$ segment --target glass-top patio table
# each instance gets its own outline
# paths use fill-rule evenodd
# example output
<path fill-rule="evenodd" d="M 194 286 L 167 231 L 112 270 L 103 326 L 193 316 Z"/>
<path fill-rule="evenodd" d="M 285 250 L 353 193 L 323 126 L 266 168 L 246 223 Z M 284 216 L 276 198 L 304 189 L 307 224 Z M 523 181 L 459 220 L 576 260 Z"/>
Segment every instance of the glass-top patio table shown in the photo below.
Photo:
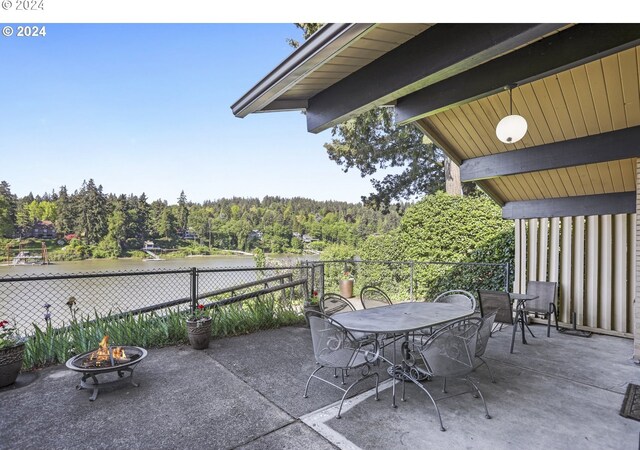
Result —
<path fill-rule="evenodd" d="M 425 302 L 405 302 L 381 307 L 334 314 L 331 318 L 350 331 L 360 332 L 378 335 L 382 334 L 398 336 L 404 336 L 404 340 L 408 343 L 409 333 L 419 330 L 443 324 L 472 315 L 474 311 L 463 306 L 454 304 Z M 396 339 L 393 339 L 393 368 L 400 367 L 404 373 L 406 369 L 405 361 L 401 366 L 396 365 Z M 392 385 L 392 406 L 396 408 L 395 393 L 395 381 Z M 413 379 L 407 374 L 406 379 Z"/>

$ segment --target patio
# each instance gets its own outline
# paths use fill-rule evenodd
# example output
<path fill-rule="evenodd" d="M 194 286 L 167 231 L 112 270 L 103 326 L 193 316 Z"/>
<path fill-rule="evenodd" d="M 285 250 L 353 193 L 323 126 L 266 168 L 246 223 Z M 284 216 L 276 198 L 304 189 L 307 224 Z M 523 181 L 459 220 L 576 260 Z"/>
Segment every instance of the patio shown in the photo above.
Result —
<path fill-rule="evenodd" d="M 312 384 L 309 399 L 302 399 L 305 382 L 314 366 L 309 329 L 290 327 L 212 341 L 209 350 L 195 351 L 186 346 L 149 349 L 149 357 L 138 366 L 135 377 L 141 386 L 102 390 L 95 402 L 88 402 L 89 392 L 74 390 L 80 376 L 59 365 L 19 377 L 20 386 L 0 389 L 1 449 L 44 448 L 227 448 L 424 448 L 428 447 L 469 448 L 525 448 L 638 449 L 640 422 L 618 415 L 627 383 L 640 383 L 640 368 L 632 362 L 633 344 L 632 340 L 599 335 L 587 339 L 553 332 L 550 338 L 544 337 L 544 326 L 532 326 L 538 337 L 525 346 L 517 341 L 514 354 L 509 354 L 510 327 L 490 339 L 486 355 L 498 382 L 492 385 L 485 367 L 475 372 L 493 419 L 485 420 L 480 401 L 465 395 L 439 403 L 447 432 L 440 432 L 433 406 L 415 386 L 407 385 L 407 401 L 391 409 L 390 381 L 385 375 L 378 403 L 368 390 L 346 402 L 341 420 L 334 419 L 339 391 L 318 382 Z"/>

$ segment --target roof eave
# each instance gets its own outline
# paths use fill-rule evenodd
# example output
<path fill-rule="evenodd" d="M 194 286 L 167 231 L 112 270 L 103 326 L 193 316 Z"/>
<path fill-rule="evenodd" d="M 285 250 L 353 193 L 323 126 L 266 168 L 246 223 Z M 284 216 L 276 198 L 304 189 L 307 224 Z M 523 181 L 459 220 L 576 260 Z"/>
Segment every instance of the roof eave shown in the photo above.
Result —
<path fill-rule="evenodd" d="M 301 79 L 365 32 L 376 24 L 370 24 L 354 23 L 350 24 L 327 24 L 314 34 L 289 56 L 231 106 L 234 116 L 243 118 L 249 114 L 265 109 L 271 102 L 275 100 L 293 84 Z"/>

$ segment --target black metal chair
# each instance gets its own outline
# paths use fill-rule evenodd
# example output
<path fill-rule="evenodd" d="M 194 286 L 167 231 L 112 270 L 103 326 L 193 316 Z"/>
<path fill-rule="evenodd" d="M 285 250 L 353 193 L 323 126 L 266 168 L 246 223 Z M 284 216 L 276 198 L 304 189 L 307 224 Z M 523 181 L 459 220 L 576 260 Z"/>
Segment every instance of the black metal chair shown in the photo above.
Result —
<path fill-rule="evenodd" d="M 334 293 L 325 293 L 319 303 L 321 312 L 327 316 L 331 316 L 336 313 L 350 311 L 354 311 L 355 309 L 351 303 L 344 297 L 338 294 Z"/>
<path fill-rule="evenodd" d="M 392 303 L 388 295 L 383 291 L 379 288 L 374 286 L 366 286 L 361 290 L 360 294 L 360 298 L 362 305 L 364 309 L 368 309 L 382 306 L 391 305 Z"/>
<path fill-rule="evenodd" d="M 424 369 L 415 367 L 418 372 L 423 372 L 430 377 L 443 377 L 443 392 L 447 393 L 446 382 L 448 378 L 458 378 L 467 382 L 471 390 L 435 399 L 424 384 L 414 381 L 416 385 L 424 391 L 431 400 L 435 407 L 442 431 L 445 431 L 437 402 L 448 398 L 457 396 L 467 392 L 472 393 L 474 398 L 478 396 L 482 399 L 487 420 L 491 418 L 489 414 L 485 400 L 477 385 L 469 378 L 469 374 L 474 370 L 475 365 L 477 342 L 477 336 L 482 320 L 478 318 L 465 318 L 451 323 L 435 332 L 418 350 L 425 365 Z"/>
<path fill-rule="evenodd" d="M 375 339 L 363 340 L 358 340 L 346 329 L 326 315 L 310 311 L 307 315 L 309 320 L 315 359 L 319 367 L 315 369 L 309 377 L 305 387 L 304 398 L 307 398 L 310 382 L 314 378 L 333 386 L 344 393 L 342 397 L 336 418 L 341 419 L 341 411 L 345 399 L 355 385 L 368 378 L 375 377 L 376 399 L 378 401 L 378 390 L 379 376 L 377 372 L 370 373 L 371 365 L 378 359 L 378 344 Z M 338 369 L 342 372 L 342 385 L 344 385 L 344 373 L 350 369 L 362 369 L 361 376 L 354 382 L 349 385 L 346 389 L 316 375 L 323 368 L 333 368 L 335 374 Z"/>
<path fill-rule="evenodd" d="M 524 313 L 535 313 L 543 315 L 547 320 L 547 337 L 550 337 L 551 320 L 551 316 L 554 315 L 556 330 L 559 330 L 558 322 L 557 303 L 557 298 L 558 282 L 553 282 L 529 281 L 527 284 L 527 289 L 526 291 L 528 295 L 537 295 L 537 298 L 526 302 L 524 309 Z"/>
<path fill-rule="evenodd" d="M 514 345 L 516 329 L 516 322 L 514 318 L 513 303 L 508 292 L 502 291 L 479 290 L 478 295 L 482 317 L 489 316 L 495 312 L 495 322 L 500 324 L 499 330 L 501 330 L 504 324 L 513 326 L 510 351 L 512 354 Z"/>

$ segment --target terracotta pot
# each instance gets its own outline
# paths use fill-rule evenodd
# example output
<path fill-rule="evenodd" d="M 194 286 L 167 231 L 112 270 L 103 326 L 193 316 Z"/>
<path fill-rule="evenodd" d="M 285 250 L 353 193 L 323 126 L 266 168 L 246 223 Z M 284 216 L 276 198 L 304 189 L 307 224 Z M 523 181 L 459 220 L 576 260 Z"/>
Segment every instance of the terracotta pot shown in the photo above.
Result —
<path fill-rule="evenodd" d="M 211 335 L 212 318 L 207 318 L 204 320 L 187 320 L 187 329 L 189 341 L 193 349 L 199 350 L 208 348 Z"/>
<path fill-rule="evenodd" d="M 14 346 L 0 349 L 0 387 L 7 386 L 13 384 L 16 380 L 22 366 L 24 350 L 24 341 Z"/>
<path fill-rule="evenodd" d="M 346 280 L 340 280 L 339 284 L 340 290 L 340 295 L 346 298 L 350 298 L 353 297 L 353 290 L 354 280 L 350 279 Z"/>

